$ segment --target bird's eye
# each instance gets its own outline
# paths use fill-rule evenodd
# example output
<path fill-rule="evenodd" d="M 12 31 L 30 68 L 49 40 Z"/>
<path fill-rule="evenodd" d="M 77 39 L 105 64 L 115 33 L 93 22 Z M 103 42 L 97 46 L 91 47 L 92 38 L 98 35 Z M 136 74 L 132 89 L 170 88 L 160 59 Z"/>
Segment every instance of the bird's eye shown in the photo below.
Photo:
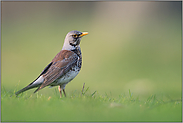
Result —
<path fill-rule="evenodd" d="M 75 35 L 72 36 L 75 38 L 79 37 L 75 34 Z"/>

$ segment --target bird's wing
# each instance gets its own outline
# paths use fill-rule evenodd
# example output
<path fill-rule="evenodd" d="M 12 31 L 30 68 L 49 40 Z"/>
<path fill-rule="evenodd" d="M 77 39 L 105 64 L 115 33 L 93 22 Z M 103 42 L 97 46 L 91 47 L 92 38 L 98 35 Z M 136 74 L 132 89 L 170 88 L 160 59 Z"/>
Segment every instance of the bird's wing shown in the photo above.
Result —
<path fill-rule="evenodd" d="M 75 52 L 64 50 L 62 50 L 62 51 L 58 53 L 52 61 L 52 64 L 51 65 L 46 72 L 46 73 L 43 74 L 44 80 L 44 81 L 41 85 L 35 92 L 36 92 L 48 85 L 49 85 L 57 79 L 61 77 L 70 70 L 73 65 L 74 64 L 76 63 L 78 58 L 77 54 L 73 53 Z"/>
<path fill-rule="evenodd" d="M 41 73 L 33 82 L 29 84 L 29 86 L 33 84 L 41 75 L 45 74 L 52 64 L 54 62 L 50 62 Z"/>

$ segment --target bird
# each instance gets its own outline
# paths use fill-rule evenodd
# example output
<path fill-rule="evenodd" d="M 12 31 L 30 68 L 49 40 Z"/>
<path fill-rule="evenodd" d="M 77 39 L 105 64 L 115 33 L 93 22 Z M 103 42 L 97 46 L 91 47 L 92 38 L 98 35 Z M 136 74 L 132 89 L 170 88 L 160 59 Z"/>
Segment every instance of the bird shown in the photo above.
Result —
<path fill-rule="evenodd" d="M 82 62 L 82 56 L 81 52 L 80 43 L 82 37 L 88 34 L 88 32 L 82 32 L 75 30 L 72 31 L 68 32 L 65 38 L 63 46 L 61 50 L 52 60 L 44 69 L 38 77 L 31 83 L 27 86 L 20 90 L 15 93 L 16 96 L 23 92 L 33 88 L 38 88 L 33 92 L 35 93 L 40 90 L 47 86 L 53 87 L 54 86 L 58 86 L 58 88 L 60 95 L 60 99 L 62 96 L 62 90 L 66 98 L 65 86 L 72 80 L 77 76 L 81 68 Z"/>

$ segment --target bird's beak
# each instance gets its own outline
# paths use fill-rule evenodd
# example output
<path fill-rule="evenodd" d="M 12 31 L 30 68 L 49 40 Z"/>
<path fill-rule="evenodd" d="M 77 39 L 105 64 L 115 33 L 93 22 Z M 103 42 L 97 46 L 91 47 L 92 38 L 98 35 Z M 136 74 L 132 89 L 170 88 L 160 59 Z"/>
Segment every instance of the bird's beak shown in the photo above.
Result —
<path fill-rule="evenodd" d="M 81 33 L 80 37 L 84 36 L 88 34 L 88 32 L 82 32 L 82 35 Z"/>

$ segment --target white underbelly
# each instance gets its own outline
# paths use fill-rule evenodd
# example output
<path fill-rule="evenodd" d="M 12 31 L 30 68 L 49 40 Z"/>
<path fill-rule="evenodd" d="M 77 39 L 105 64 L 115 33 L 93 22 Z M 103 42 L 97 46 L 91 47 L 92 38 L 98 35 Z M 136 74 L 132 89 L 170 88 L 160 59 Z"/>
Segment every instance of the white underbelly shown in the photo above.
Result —
<path fill-rule="evenodd" d="M 66 84 L 76 77 L 79 72 L 79 69 L 75 68 L 74 70 L 76 71 L 73 71 L 71 70 L 59 79 L 58 79 L 54 82 L 52 82 L 54 83 L 50 85 L 54 86 L 59 85 Z"/>

